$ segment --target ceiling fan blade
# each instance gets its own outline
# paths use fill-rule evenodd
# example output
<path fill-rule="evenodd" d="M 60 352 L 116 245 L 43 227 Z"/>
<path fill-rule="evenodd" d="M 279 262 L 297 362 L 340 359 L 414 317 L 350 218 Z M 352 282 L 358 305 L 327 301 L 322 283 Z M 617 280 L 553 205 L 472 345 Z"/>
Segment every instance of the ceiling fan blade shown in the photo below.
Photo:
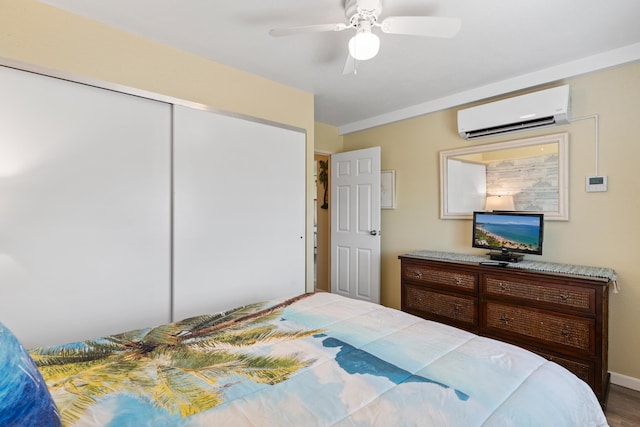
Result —
<path fill-rule="evenodd" d="M 284 36 L 307 33 L 341 31 L 351 27 L 347 24 L 341 23 L 336 23 L 334 24 L 324 24 L 303 26 L 283 28 L 279 28 L 271 29 L 269 32 L 270 35 L 275 37 Z"/>
<path fill-rule="evenodd" d="M 381 4 L 380 0 L 357 0 L 357 9 L 358 9 L 362 11 L 367 11 L 372 12 L 378 10 Z"/>
<path fill-rule="evenodd" d="M 428 16 L 394 16 L 384 19 L 380 25 L 381 29 L 384 33 L 423 36 L 449 38 L 455 36 L 461 28 L 461 20 L 458 18 L 436 17 Z"/>
<path fill-rule="evenodd" d="M 354 74 L 356 74 L 356 61 L 348 52 L 347 56 L 343 70 L 343 75 Z"/>

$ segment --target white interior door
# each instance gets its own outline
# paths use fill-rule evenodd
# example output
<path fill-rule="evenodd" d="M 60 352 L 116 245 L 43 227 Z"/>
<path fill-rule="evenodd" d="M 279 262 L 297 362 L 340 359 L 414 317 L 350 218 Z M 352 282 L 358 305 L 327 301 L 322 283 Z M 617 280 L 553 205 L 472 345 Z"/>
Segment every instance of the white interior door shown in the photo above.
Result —
<path fill-rule="evenodd" d="M 334 154 L 331 158 L 331 261 L 331 292 L 352 298 L 379 303 L 380 297 L 380 146 L 366 149 Z"/>

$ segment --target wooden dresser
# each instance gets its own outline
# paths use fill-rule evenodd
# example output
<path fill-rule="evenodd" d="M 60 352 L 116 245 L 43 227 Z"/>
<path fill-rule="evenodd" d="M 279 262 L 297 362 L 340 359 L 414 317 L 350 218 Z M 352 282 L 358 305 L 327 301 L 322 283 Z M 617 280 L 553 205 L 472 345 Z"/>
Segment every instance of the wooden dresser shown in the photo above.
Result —
<path fill-rule="evenodd" d="M 454 326 L 488 337 L 514 344 L 534 352 L 565 367 L 591 386 L 602 405 L 606 407 L 609 379 L 607 354 L 608 344 L 608 299 L 610 278 L 544 272 L 522 268 L 487 266 L 474 262 L 427 258 L 408 254 L 401 256 L 401 309 L 408 313 Z"/>

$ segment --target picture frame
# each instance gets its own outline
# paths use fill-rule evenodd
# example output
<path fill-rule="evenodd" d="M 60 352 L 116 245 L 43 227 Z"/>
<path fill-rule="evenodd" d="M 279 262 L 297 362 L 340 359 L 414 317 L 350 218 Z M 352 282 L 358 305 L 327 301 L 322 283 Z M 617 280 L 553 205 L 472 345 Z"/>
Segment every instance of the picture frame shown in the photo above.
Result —
<path fill-rule="evenodd" d="M 396 177 L 396 170 L 385 170 L 381 171 L 380 178 L 381 183 L 380 204 L 381 209 L 396 209 L 396 187 L 395 183 Z"/>

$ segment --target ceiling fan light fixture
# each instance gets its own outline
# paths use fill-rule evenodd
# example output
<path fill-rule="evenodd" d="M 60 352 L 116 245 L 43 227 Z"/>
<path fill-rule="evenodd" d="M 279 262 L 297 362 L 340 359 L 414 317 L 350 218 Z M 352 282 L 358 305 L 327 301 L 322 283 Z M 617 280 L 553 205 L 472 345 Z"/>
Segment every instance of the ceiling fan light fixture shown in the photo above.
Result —
<path fill-rule="evenodd" d="M 350 40 L 348 46 L 350 55 L 355 59 L 361 61 L 368 60 L 374 57 L 378 54 L 380 45 L 380 40 L 378 36 L 369 31 L 358 31 Z"/>

